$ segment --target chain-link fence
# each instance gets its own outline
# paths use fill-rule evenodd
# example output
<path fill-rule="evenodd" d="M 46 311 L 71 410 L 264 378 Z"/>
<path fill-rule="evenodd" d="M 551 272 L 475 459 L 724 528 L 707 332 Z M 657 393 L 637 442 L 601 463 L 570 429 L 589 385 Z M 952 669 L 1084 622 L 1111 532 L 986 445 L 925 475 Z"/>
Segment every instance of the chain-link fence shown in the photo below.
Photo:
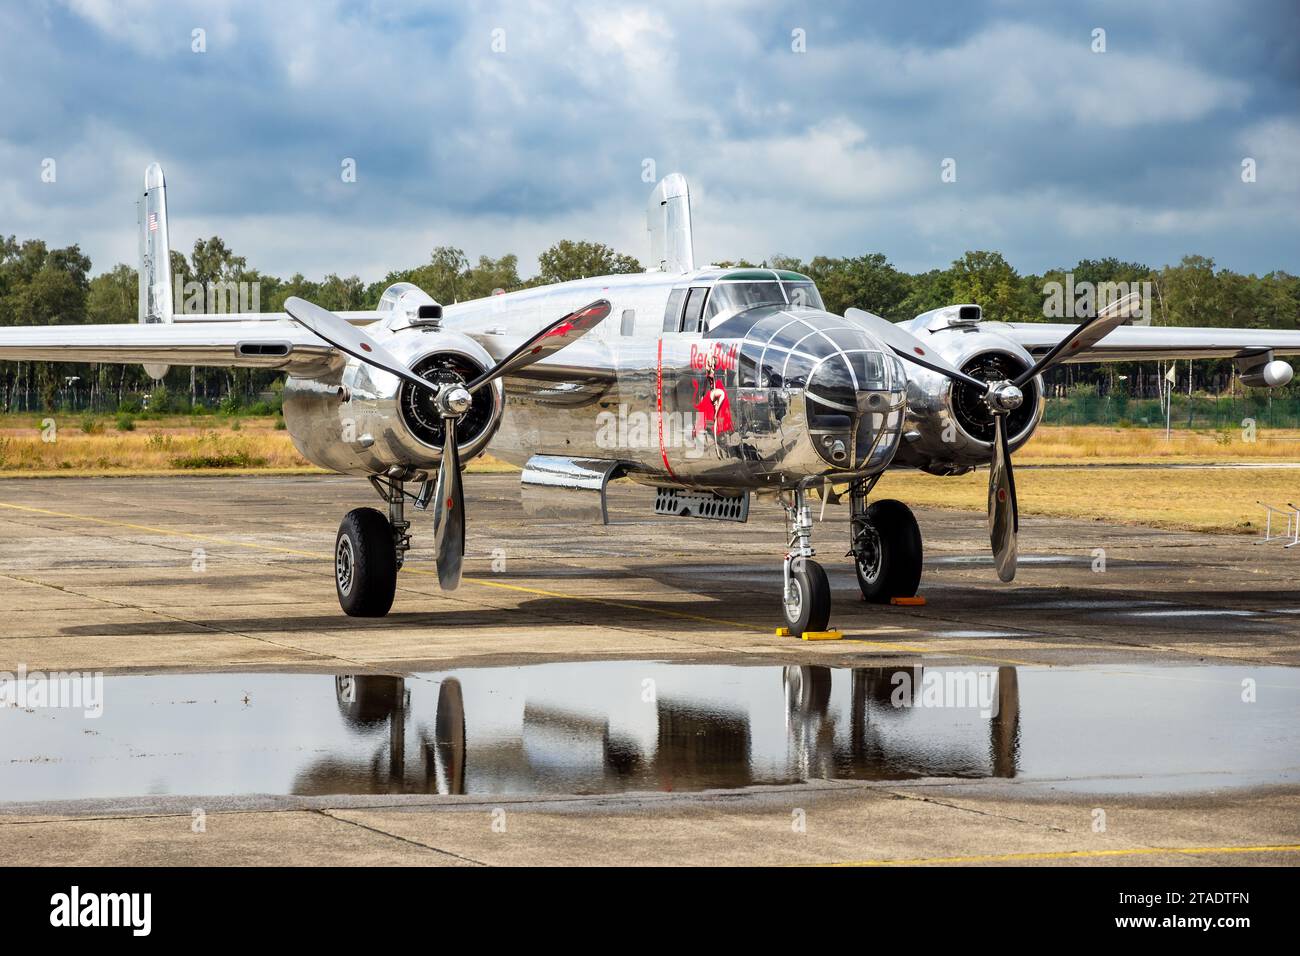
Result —
<path fill-rule="evenodd" d="M 1187 395 L 1174 393 L 1167 420 L 1174 429 L 1240 429 L 1245 419 L 1253 419 L 1259 428 L 1300 428 L 1300 396 L 1268 393 L 1224 396 Z M 1166 407 L 1160 399 L 1135 399 L 1122 395 L 1076 394 L 1047 400 L 1043 424 L 1076 426 L 1093 425 L 1117 427 L 1166 427 Z"/>

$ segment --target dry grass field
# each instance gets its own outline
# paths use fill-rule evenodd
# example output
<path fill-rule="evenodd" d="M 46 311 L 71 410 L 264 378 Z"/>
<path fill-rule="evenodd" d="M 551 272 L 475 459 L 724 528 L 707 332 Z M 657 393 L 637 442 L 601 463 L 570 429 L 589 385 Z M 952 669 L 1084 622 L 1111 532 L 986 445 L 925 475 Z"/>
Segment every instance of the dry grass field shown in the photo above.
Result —
<path fill-rule="evenodd" d="M 1015 463 L 1060 464 L 1077 463 L 1100 464 L 1125 464 L 1148 462 L 1197 464 L 1239 462 L 1300 462 L 1300 430 L 1260 429 L 1249 442 L 1241 429 L 1219 431 L 1205 430 L 1191 431 L 1174 429 L 1167 440 L 1163 428 L 1124 428 L 1101 426 L 1042 426 L 1017 454 Z"/>
<path fill-rule="evenodd" d="M 1265 514 L 1258 501 L 1281 507 L 1300 500 L 1300 468 L 1289 467 L 1300 460 L 1300 430 L 1261 430 L 1248 442 L 1241 431 L 1174 431 L 1167 441 L 1163 429 L 1045 426 L 1015 455 L 1017 492 L 1022 514 L 1088 518 L 1132 525 L 1232 533 L 1259 533 Z M 913 505 L 957 508 L 984 512 L 987 508 L 987 471 L 981 470 L 962 477 L 940 478 L 916 472 L 889 472 L 877 486 L 876 495 L 899 498 Z M 1170 465 L 1250 465 L 1250 467 L 1180 469 Z"/>
<path fill-rule="evenodd" d="M 1043 427 L 1016 456 L 1018 492 L 1024 513 L 1080 517 L 1150 526 L 1243 533 L 1259 531 L 1262 518 L 1259 499 L 1278 505 L 1300 500 L 1300 469 L 1282 467 L 1300 459 L 1300 431 L 1261 431 L 1251 443 L 1239 432 L 1175 432 L 1168 442 L 1160 429 L 1092 427 Z M 182 474 L 312 473 L 321 471 L 300 457 L 276 418 L 200 416 L 134 420 L 132 427 L 114 417 L 55 416 L 54 430 L 43 427 L 44 415 L 0 417 L 0 477 L 28 477 L 175 473 Z M 942 478 L 902 471 L 889 473 L 879 484 L 876 494 L 900 498 L 914 504 L 984 511 L 987 479 L 983 471 L 957 478 Z M 485 456 L 469 466 L 474 471 L 509 471 L 511 467 Z M 1169 464 L 1252 464 L 1251 468 L 1170 469 Z"/>
<path fill-rule="evenodd" d="M 324 473 L 299 455 L 288 436 L 273 417 L 180 416 L 155 419 L 134 419 L 129 430 L 114 416 L 64 416 L 17 415 L 0 417 L 0 477 L 31 477 L 177 473 L 201 474 L 296 473 Z M 508 467 L 491 460 L 480 460 L 471 465 L 476 470 L 498 470 Z M 52 429 L 43 424 L 51 418 L 55 421 Z"/>
<path fill-rule="evenodd" d="M 134 474 L 185 471 L 191 472 L 316 471 L 294 449 L 286 431 L 276 429 L 274 418 L 223 418 L 212 416 L 134 420 L 129 430 L 115 417 L 52 416 L 8 416 L 0 420 L 0 474 L 19 476 Z"/>
<path fill-rule="evenodd" d="M 1258 533 L 1263 531 L 1265 513 L 1258 503 L 1263 500 L 1278 507 L 1300 500 L 1300 468 L 1217 468 L 1183 469 L 1128 467 L 1062 467 L 1047 469 L 1020 468 L 1015 474 L 1021 516 L 1044 515 L 1093 519 L 1120 524 L 1226 533 Z M 889 472 L 876 487 L 875 496 L 901 499 L 914 506 L 932 506 L 984 512 L 987 507 L 987 472 L 982 470 L 966 476 L 941 478 L 914 472 Z M 1275 517 L 1274 531 L 1282 530 Z"/>

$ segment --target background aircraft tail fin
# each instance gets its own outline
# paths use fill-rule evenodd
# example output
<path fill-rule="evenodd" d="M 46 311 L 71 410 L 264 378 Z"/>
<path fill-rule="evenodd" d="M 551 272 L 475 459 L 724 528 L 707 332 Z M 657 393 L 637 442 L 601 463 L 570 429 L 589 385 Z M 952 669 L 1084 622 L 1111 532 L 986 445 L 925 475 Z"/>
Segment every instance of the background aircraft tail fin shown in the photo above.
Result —
<path fill-rule="evenodd" d="M 660 180 L 651 195 L 647 208 L 647 226 L 650 237 L 650 263 L 647 271 L 660 271 L 670 273 L 690 272 L 695 269 L 689 190 L 686 180 L 680 173 L 672 173 Z"/>
<path fill-rule="evenodd" d="M 144 176 L 144 193 L 137 203 L 139 235 L 139 320 L 141 324 L 172 323 L 174 307 L 164 174 L 158 162 L 147 167 Z M 162 379 L 168 371 L 168 365 L 144 365 L 148 374 L 156 380 Z"/>

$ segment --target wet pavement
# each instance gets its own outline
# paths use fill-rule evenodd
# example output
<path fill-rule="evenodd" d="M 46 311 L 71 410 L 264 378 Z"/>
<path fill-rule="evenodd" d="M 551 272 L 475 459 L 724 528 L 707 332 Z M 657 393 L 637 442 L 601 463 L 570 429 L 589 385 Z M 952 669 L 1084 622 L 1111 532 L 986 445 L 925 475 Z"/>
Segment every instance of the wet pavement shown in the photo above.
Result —
<path fill-rule="evenodd" d="M 1112 862 L 1288 862 L 1300 857 L 1296 663 L 1300 663 L 1300 552 L 1229 538 L 1022 515 L 1020 575 L 1011 587 L 996 583 L 981 514 L 919 510 L 926 551 L 923 608 L 865 606 L 844 553 L 843 509 L 831 508 L 813 538 L 830 578 L 842 641 L 808 643 L 776 636 L 781 520 L 775 508 L 757 503 L 747 524 L 655 518 L 644 489 L 614 488 L 609 527 L 522 519 L 515 476 L 469 475 L 466 582 L 453 594 L 438 590 L 427 518 L 415 515 L 414 545 L 392 614 L 380 620 L 347 619 L 336 607 L 330 557 L 338 520 L 349 508 L 376 504 L 364 482 L 331 478 L 199 478 L 0 481 L 0 671 L 102 671 L 103 715 L 91 720 L 75 708 L 0 706 L 0 853 L 11 862 L 265 863 Z M 509 837 L 493 828 L 508 810 Z"/>
<path fill-rule="evenodd" d="M 471 474 L 467 483 L 469 525 L 465 583 L 454 593 L 441 592 L 432 564 L 430 519 L 413 513 L 413 548 L 390 616 L 374 620 L 348 619 L 337 609 L 330 556 L 339 517 L 351 508 L 378 503 L 364 482 L 336 477 L 0 480 L 0 576 L 9 610 L 0 628 L 0 665 L 108 670 L 298 668 L 347 673 L 365 667 L 405 672 L 481 663 L 520 663 L 584 658 L 733 659 L 759 655 L 788 662 L 838 665 L 949 664 L 1211 663 L 1300 664 L 1300 551 L 1259 545 L 1253 537 L 1191 534 L 1022 515 L 1020 574 L 1011 586 L 996 582 L 982 514 L 928 510 L 917 512 L 925 543 L 924 607 L 883 607 L 862 603 L 845 549 L 845 508 L 830 508 L 813 535 L 835 596 L 831 622 L 847 639 L 813 645 L 777 636 L 782 526 L 778 508 L 756 502 L 748 524 L 655 517 L 648 490 L 621 484 L 611 491 L 610 526 L 524 518 L 513 475 Z"/>

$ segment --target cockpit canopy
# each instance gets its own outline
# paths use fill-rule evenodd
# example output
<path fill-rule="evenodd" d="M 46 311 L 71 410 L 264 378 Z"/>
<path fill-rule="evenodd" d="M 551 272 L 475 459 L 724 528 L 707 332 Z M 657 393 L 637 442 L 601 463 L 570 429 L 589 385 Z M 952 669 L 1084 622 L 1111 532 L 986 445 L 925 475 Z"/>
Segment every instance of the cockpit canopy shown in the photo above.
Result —
<path fill-rule="evenodd" d="M 717 316 L 726 318 L 739 312 L 763 306 L 778 306 L 782 308 L 801 308 L 824 309 L 824 304 L 813 281 L 806 276 L 790 271 L 753 268 L 726 271 L 694 278 L 688 287 L 673 289 L 665 312 L 664 331 L 709 332 Z"/>
<path fill-rule="evenodd" d="M 823 309 L 823 303 L 814 283 L 807 277 L 792 272 L 761 270 L 745 270 L 726 274 L 715 283 L 706 303 L 704 314 L 706 320 L 715 315 L 766 305 L 787 305 L 797 308 Z"/>

